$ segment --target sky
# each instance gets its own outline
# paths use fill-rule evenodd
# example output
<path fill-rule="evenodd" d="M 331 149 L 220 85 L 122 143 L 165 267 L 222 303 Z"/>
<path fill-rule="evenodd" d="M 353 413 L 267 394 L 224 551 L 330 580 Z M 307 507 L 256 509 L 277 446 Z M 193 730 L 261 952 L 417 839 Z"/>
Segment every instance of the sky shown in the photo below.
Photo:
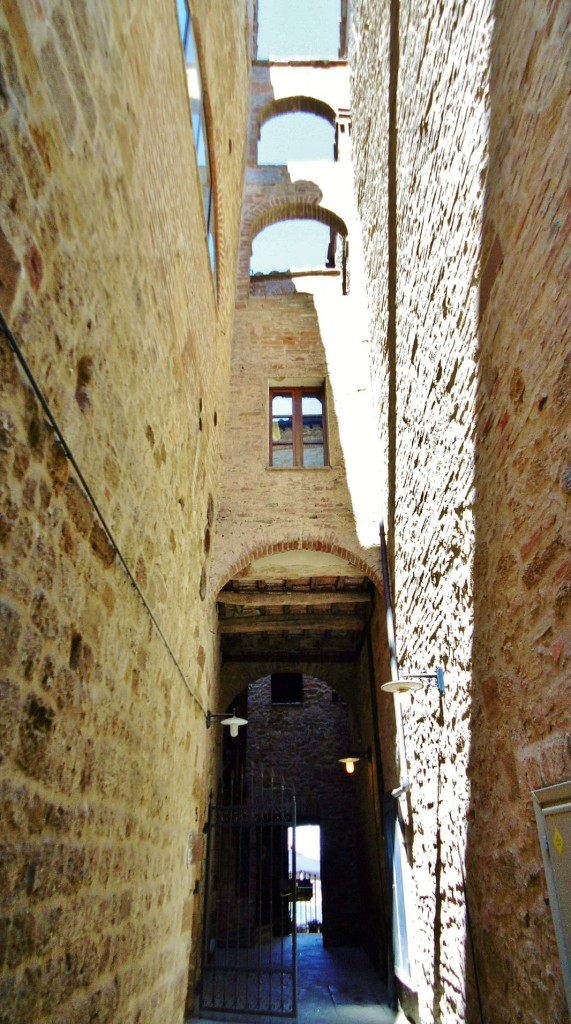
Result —
<path fill-rule="evenodd" d="M 251 273 L 270 273 L 274 271 L 313 269 L 325 269 L 327 251 L 330 235 L 329 227 L 317 221 L 289 220 L 272 225 L 261 232 L 254 239 L 252 248 Z"/>
<path fill-rule="evenodd" d="M 326 58 L 338 56 L 339 38 L 340 0 L 260 0 L 259 14 L 258 57 L 280 59 L 292 57 Z M 329 240 L 329 228 L 315 221 L 288 221 L 268 227 L 254 239 L 251 266 L 252 272 L 268 273 L 274 270 L 324 268 Z M 292 161 L 333 159 L 333 130 L 322 118 L 300 113 L 278 117 L 266 123 L 262 131 L 258 154 L 259 164 L 284 164 Z"/>
<path fill-rule="evenodd" d="M 294 57 L 325 58 L 338 57 L 339 42 L 340 0 L 259 0 L 258 59 L 280 59 Z"/>
<path fill-rule="evenodd" d="M 258 164 L 278 164 L 293 161 L 332 159 L 334 146 L 334 127 L 323 118 L 309 113 L 284 114 L 271 119 L 262 126 L 260 140 L 258 146 Z"/>

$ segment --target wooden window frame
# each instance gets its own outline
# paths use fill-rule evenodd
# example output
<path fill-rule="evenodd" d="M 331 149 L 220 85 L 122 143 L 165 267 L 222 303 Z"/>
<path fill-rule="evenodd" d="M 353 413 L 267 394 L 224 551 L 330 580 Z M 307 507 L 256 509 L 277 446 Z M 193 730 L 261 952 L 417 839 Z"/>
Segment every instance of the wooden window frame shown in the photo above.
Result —
<path fill-rule="evenodd" d="M 327 420 L 325 387 L 289 386 L 282 387 L 272 386 L 269 390 L 269 467 L 280 469 L 297 469 L 324 468 L 328 467 L 329 463 Z M 303 424 L 302 397 L 318 398 L 322 406 L 323 428 L 323 467 L 310 467 L 304 466 L 303 459 L 304 446 L 303 441 Z M 274 396 L 292 396 L 292 432 L 293 466 L 289 467 L 274 467 L 273 462 L 274 445 L 273 436 L 273 400 Z"/>

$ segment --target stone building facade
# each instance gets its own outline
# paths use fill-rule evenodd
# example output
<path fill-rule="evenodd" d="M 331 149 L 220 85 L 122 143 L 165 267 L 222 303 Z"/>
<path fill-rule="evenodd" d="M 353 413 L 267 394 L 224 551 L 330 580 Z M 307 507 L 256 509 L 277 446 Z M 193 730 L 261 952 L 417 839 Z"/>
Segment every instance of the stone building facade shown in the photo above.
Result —
<path fill-rule="evenodd" d="M 352 815 L 369 925 L 364 942 L 389 983 L 394 975 L 389 858 L 395 830 L 402 830 L 411 968 L 397 971 L 397 996 L 414 1022 L 563 1023 L 567 1018 L 564 987 L 530 792 L 570 778 L 569 321 L 568 89 L 569 9 L 559 0 L 523 0 L 517 5 L 406 0 L 341 3 L 341 57 L 327 61 L 256 61 L 257 3 L 244 0 L 191 0 L 213 199 L 214 272 L 176 3 L 168 1 L 2 0 L 0 7 L 0 267 L 1 450 L 0 758 L 0 1022 L 158 1024 L 192 1009 L 200 965 L 206 811 L 221 757 L 220 732 L 206 727 L 206 711 L 229 708 L 249 686 L 279 671 L 297 671 L 345 700 L 350 742 L 371 750 L 371 765 L 354 780 L 352 807 L 326 797 L 331 816 Z M 318 390 L 326 407 L 327 455 L 321 468 L 276 469 L 269 461 L 270 388 Z M 269 223 L 308 216 L 330 227 L 332 248 L 319 271 L 249 278 L 251 240 Z M 327 120 L 335 136 L 335 160 L 318 165 L 257 166 L 257 137 L 266 119 L 303 109 Z M 385 519 L 401 672 L 445 670 L 446 689 L 390 699 L 378 687 L 391 676 L 390 633 L 378 530 Z M 252 702 L 252 741 L 277 752 L 283 732 Z M 350 855 L 340 844 L 330 858 L 335 879 Z M 334 729 L 322 741 L 333 758 Z"/>
<path fill-rule="evenodd" d="M 149 1021 L 180 1020 L 198 962 L 200 919 L 193 893 L 202 865 L 203 828 L 212 768 L 204 722 L 217 657 L 211 638 L 213 611 L 204 601 L 201 580 L 208 570 L 207 532 L 216 507 L 234 304 L 250 57 L 247 7 L 226 1 L 192 4 L 211 124 L 210 146 L 216 171 L 218 268 L 215 286 L 210 269 L 200 183 L 193 144 L 186 77 L 174 3 L 75 3 L 2 4 L 0 101 L 2 141 L 1 312 L 23 358 L 17 359 L 2 328 L 2 764 L 2 968 L 0 1018 L 4 1021 Z M 232 110 L 225 102 L 230 86 L 236 93 Z"/>
<path fill-rule="evenodd" d="M 434 697 L 406 698 L 405 724 L 410 762 L 413 872 L 417 891 L 418 997 L 421 1020 L 461 1020 L 466 992 L 469 1020 L 478 1020 L 475 965 L 485 1020 L 565 1021 L 567 1013 L 530 792 L 569 778 L 571 766 L 569 723 L 570 674 L 569 383 L 569 220 L 567 159 L 569 8 L 557 2 L 510 4 L 357 3 L 352 36 L 354 165 L 365 241 L 377 414 L 384 446 L 399 655 L 403 672 L 442 663 L 449 679 L 442 709 Z M 466 934 L 467 905 L 471 915 L 474 951 Z"/>

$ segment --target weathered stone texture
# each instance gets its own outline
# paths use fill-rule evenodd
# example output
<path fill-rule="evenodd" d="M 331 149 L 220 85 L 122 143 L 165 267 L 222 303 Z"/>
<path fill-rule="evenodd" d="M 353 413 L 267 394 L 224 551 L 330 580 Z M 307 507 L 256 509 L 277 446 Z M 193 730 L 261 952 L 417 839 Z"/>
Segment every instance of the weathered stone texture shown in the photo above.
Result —
<path fill-rule="evenodd" d="M 0 95 L 1 197 L 0 288 L 2 311 L 92 492 L 88 496 L 74 465 L 67 459 L 2 333 L 0 439 L 2 501 L 0 528 L 2 547 L 0 770 L 2 797 L 0 1020 L 5 1021 L 118 1022 L 182 1020 L 188 980 L 195 981 L 199 916 L 187 907 L 201 902 L 192 891 L 202 872 L 201 833 L 211 769 L 203 712 L 187 690 L 180 670 L 204 707 L 210 700 L 216 666 L 211 607 L 201 600 L 200 581 L 210 562 L 205 537 L 217 507 L 220 429 L 229 370 L 229 340 L 233 314 L 249 63 L 245 4 L 196 0 L 193 10 L 209 112 L 217 127 L 210 139 L 217 193 L 218 295 L 210 271 L 199 181 L 193 148 L 184 65 L 174 4 L 74 3 L 3 5 L 0 15 Z M 119 550 L 140 590 L 138 595 L 120 560 Z M 97 504 L 113 536 L 114 544 L 96 511 Z"/>
<path fill-rule="evenodd" d="M 571 111 L 565 69 L 571 50 L 569 12 L 565 5 L 525 4 L 516 22 L 502 9 L 494 27 L 491 55 L 489 161 L 483 219 L 483 255 L 500 250 L 504 254 L 488 296 L 480 294 L 480 348 L 475 471 L 476 575 L 473 659 L 476 685 L 472 717 L 471 775 L 473 780 L 468 854 L 482 945 L 489 951 L 483 970 L 486 987 L 491 994 L 502 986 L 515 1019 L 566 1020 L 560 973 L 529 791 L 571 776 L 569 713 L 571 648 L 569 496 L 560 483 L 571 458 L 569 368 L 569 255 L 568 126 Z M 484 902 L 482 855 L 495 881 L 489 902 Z M 507 947 L 518 949 L 518 956 L 506 963 Z M 508 1007 L 499 1021 L 511 1018 Z"/>
<path fill-rule="evenodd" d="M 411 3 L 377 5 L 356 2 L 353 42 L 354 157 L 371 301 L 373 367 L 380 425 L 389 454 L 389 503 L 397 509 L 391 535 L 399 652 L 403 670 L 424 670 L 439 663 L 447 669 L 448 690 L 441 709 L 434 691 L 405 701 L 405 728 L 412 786 L 413 857 L 418 916 L 416 952 L 420 1021 L 477 1019 L 460 864 L 465 859 L 478 969 L 486 1013 L 497 1022 L 567 1019 L 529 790 L 569 777 L 569 495 L 563 482 L 569 461 L 569 391 L 565 383 L 569 328 L 564 289 L 569 257 L 569 211 L 565 190 L 569 112 L 565 69 L 569 56 L 568 10 L 563 4 L 522 3 L 516 19 L 508 5 Z M 395 311 L 393 370 L 389 358 L 391 309 Z M 388 110 L 396 89 L 396 114 L 390 139 Z M 397 274 L 390 293 L 390 260 Z"/>

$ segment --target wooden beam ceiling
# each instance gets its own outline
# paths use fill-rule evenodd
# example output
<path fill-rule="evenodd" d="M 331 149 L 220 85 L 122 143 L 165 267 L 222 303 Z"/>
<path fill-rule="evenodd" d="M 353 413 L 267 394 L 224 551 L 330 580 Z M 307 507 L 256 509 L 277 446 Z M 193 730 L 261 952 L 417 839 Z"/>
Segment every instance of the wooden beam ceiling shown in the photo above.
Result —
<path fill-rule="evenodd" d="M 325 616 L 303 615 L 286 615 L 276 614 L 275 617 L 270 615 L 258 616 L 242 616 L 230 619 L 219 619 L 219 630 L 221 634 L 277 633 L 302 630 L 318 633 L 332 631 L 347 631 L 358 632 L 365 626 L 365 619 L 357 616 L 336 615 L 330 614 Z"/>
<path fill-rule="evenodd" d="M 329 590 L 317 591 L 291 589 L 286 591 L 272 592 L 225 590 L 220 592 L 217 599 L 220 605 L 233 605 L 237 607 L 260 608 L 283 606 L 307 606 L 318 607 L 343 604 L 343 605 L 356 604 L 371 605 L 371 594 L 367 592 L 347 590 L 333 591 Z"/>

